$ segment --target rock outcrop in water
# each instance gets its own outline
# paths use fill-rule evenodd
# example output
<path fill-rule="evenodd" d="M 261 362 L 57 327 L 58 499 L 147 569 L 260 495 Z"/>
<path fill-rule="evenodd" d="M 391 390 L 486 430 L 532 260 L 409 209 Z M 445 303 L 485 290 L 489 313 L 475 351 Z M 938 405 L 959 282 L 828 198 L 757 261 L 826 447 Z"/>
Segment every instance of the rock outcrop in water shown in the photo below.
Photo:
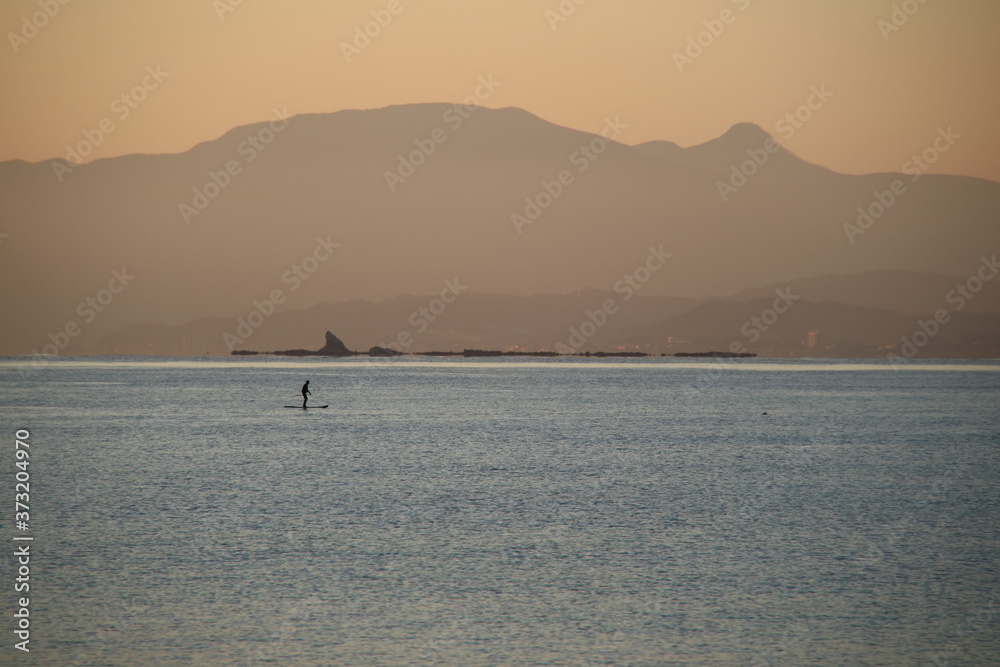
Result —
<path fill-rule="evenodd" d="M 321 356 L 344 357 L 353 356 L 357 353 L 348 349 L 344 343 L 330 331 L 326 331 L 326 344 L 321 349 L 314 351 L 301 349 L 278 351 L 274 352 L 275 355 L 284 356 Z M 233 355 L 241 353 L 240 351 L 234 351 Z"/>
<path fill-rule="evenodd" d="M 374 346 L 368 350 L 368 357 L 394 357 L 403 355 L 403 352 L 392 349 L 379 346 Z"/>
<path fill-rule="evenodd" d="M 654 355 L 638 351 L 594 352 L 577 352 L 564 355 L 558 352 L 546 351 L 513 351 L 466 349 L 461 352 L 445 351 L 434 351 L 421 353 L 426 356 L 500 357 L 546 357 L 567 356 L 604 358 L 609 357 L 640 358 Z M 331 332 L 327 330 L 325 346 L 315 351 L 301 349 L 274 351 L 274 355 L 299 357 L 308 356 L 347 357 L 351 356 L 390 357 L 401 356 L 408 353 L 380 346 L 373 346 L 366 352 L 356 352 L 347 348 L 343 341 Z M 757 357 L 756 353 L 737 353 L 713 351 L 711 352 L 679 352 L 671 356 L 680 357 L 737 358 Z M 235 356 L 267 354 L 248 350 L 235 350 L 230 353 Z"/>
<path fill-rule="evenodd" d="M 708 352 L 682 352 L 674 353 L 673 356 L 682 358 L 686 357 L 705 358 L 749 358 L 756 357 L 757 353 L 739 353 L 731 352 L 712 351 Z"/>
<path fill-rule="evenodd" d="M 351 356 L 356 353 L 350 351 L 340 339 L 329 331 L 325 333 L 326 339 L 326 345 L 318 351 L 318 354 L 325 356 Z"/>

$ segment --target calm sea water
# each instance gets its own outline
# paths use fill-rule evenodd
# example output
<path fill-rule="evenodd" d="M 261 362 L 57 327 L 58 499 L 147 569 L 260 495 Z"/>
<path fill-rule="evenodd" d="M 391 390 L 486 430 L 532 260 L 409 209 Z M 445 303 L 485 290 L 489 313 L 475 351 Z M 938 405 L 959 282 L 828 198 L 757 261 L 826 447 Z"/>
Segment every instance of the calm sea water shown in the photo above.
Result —
<path fill-rule="evenodd" d="M 3 504 L 13 514 L 15 430 L 31 432 L 32 653 L 13 650 L 13 516 L 5 516 L 0 663 L 49 665 L 1000 665 L 1000 365 L 912 364 L 903 369 L 851 363 L 785 362 L 568 361 L 473 363 L 461 361 L 160 360 L 80 359 L 28 370 L 0 360 Z M 305 379 L 327 410 L 288 409 Z"/>

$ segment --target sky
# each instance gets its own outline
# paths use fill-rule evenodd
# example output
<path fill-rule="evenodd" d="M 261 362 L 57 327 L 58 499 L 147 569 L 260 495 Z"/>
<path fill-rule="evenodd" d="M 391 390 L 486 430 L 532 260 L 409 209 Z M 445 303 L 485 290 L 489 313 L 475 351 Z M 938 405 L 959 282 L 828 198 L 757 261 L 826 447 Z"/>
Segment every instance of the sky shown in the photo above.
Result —
<path fill-rule="evenodd" d="M 0 159 L 42 160 L 65 156 L 80 144 L 79 161 L 136 153 L 176 153 L 221 135 L 234 127 L 271 118 L 278 109 L 292 115 L 422 102 L 458 102 L 476 95 L 481 76 L 497 84 L 477 101 L 485 107 L 520 107 L 559 125 L 596 132 L 614 115 L 629 125 L 621 141 L 630 145 L 658 139 L 689 146 L 713 139 L 738 122 L 757 123 L 801 158 L 847 174 L 898 171 L 915 156 L 927 155 L 927 172 L 975 176 L 1000 181 L 1000 90 L 1000 3 L 993 0 L 839 0 L 835 2 L 776 0 L 353 0 L 349 3 L 317 0 L 93 0 L 5 0 L 0 6 L 5 43 L 0 61 Z M 940 131 L 954 138 L 944 152 L 933 148 Z"/>

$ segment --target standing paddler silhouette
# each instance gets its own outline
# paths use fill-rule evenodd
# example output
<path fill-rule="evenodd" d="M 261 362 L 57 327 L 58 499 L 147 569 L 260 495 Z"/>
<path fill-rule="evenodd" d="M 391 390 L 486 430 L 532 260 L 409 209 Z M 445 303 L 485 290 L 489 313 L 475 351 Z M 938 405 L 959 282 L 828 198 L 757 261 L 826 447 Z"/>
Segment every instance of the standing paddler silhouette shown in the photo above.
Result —
<path fill-rule="evenodd" d="M 308 397 L 311 393 L 309 390 L 309 383 L 308 379 L 302 387 L 301 392 L 303 397 L 303 401 L 302 408 L 306 410 L 306 405 Z"/>

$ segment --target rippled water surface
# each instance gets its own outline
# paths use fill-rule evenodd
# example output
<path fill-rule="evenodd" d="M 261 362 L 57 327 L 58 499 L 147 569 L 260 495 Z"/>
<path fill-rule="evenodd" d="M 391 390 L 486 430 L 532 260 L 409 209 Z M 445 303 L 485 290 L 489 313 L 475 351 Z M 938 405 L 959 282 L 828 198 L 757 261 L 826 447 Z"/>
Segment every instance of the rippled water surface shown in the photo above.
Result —
<path fill-rule="evenodd" d="M 32 490 L 32 653 L 11 650 L 13 595 L 4 595 L 0 663 L 60 665 L 877 665 L 1000 664 L 1000 367 L 985 364 L 888 366 L 818 362 L 684 363 L 657 360 L 466 363 L 456 360 L 328 363 L 306 360 L 135 361 L 82 359 L 33 368 L 0 361 L 3 495 L 14 495 L 14 432 L 30 430 Z M 305 379 L 327 410 L 288 409 Z M 16 572 L 9 545 L 2 573 L 8 592 Z M 11 515 L 2 524 L 11 546 Z"/>

